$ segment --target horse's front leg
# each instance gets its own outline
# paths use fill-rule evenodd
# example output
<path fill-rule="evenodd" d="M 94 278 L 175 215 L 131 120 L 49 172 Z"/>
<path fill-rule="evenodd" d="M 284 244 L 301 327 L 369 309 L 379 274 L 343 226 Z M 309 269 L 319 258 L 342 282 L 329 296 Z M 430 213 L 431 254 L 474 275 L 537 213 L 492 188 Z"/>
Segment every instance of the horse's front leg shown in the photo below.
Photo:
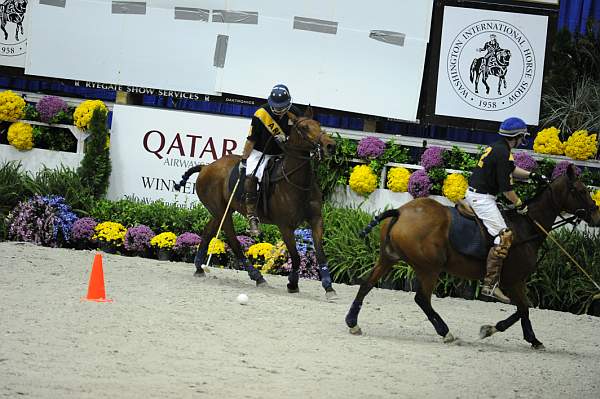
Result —
<path fill-rule="evenodd" d="M 513 325 L 520 319 L 523 331 L 524 339 L 531 344 L 533 349 L 543 349 L 544 345 L 537 339 L 533 330 L 529 317 L 529 308 L 525 288 L 525 282 L 520 282 L 512 287 L 508 288 L 507 292 L 512 301 L 517 307 L 517 311 L 506 319 L 499 322 L 494 326 L 486 325 L 482 326 L 480 330 L 480 338 L 485 338 L 490 336 L 499 331 L 502 332 L 504 331 Z"/>
<path fill-rule="evenodd" d="M 315 248 L 318 265 L 319 274 L 320 276 L 322 285 L 326 292 L 326 299 L 331 300 L 337 298 L 337 294 L 332 285 L 332 280 L 323 246 L 323 222 L 319 206 L 318 213 L 314 214 L 313 215 L 310 221 L 313 242 Z"/>
<path fill-rule="evenodd" d="M 486 90 L 486 94 L 489 94 L 490 88 L 487 82 L 489 75 L 488 73 L 484 71 L 482 78 L 482 82 L 485 86 Z"/>
<path fill-rule="evenodd" d="M 292 262 L 292 269 L 288 276 L 288 281 L 287 288 L 289 293 L 299 293 L 299 288 L 298 283 L 299 279 L 300 257 L 296 247 L 296 243 L 294 233 L 294 229 L 288 226 L 279 226 L 282 236 L 282 238 L 287 248 L 290 257 Z"/>
<path fill-rule="evenodd" d="M 502 95 L 501 91 L 502 81 L 503 83 L 503 78 L 501 77 L 499 77 L 498 84 L 498 94 L 501 95 Z"/>

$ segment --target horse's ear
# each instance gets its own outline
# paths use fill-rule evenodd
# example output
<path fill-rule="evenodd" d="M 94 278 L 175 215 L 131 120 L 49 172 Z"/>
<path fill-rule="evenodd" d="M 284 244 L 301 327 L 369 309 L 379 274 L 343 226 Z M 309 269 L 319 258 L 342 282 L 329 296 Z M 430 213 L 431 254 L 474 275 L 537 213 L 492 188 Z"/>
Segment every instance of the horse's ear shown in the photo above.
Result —
<path fill-rule="evenodd" d="M 288 111 L 287 114 L 288 117 L 290 122 L 293 124 L 296 123 L 296 122 L 298 118 L 294 113 Z"/>
<path fill-rule="evenodd" d="M 313 111 L 311 105 L 309 104 L 306 109 L 304 115 L 306 117 L 310 119 L 313 119 Z"/>
<path fill-rule="evenodd" d="M 573 164 L 569 164 L 567 168 L 567 169 L 566 173 L 570 181 L 574 181 L 576 178 L 576 174 L 575 167 Z"/>

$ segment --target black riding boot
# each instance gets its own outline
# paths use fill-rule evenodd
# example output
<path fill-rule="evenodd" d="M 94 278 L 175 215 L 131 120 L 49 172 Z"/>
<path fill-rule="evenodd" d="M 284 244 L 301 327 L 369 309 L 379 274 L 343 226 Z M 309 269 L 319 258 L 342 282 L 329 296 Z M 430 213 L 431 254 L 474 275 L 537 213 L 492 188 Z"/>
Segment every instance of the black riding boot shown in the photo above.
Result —
<path fill-rule="evenodd" d="M 257 191 L 258 179 L 254 176 L 246 176 L 244 184 L 245 194 L 246 192 L 245 199 L 246 212 L 249 223 L 249 234 L 252 236 L 258 236 L 260 233 L 259 224 L 259 220 L 257 216 L 257 202 L 258 198 Z"/>

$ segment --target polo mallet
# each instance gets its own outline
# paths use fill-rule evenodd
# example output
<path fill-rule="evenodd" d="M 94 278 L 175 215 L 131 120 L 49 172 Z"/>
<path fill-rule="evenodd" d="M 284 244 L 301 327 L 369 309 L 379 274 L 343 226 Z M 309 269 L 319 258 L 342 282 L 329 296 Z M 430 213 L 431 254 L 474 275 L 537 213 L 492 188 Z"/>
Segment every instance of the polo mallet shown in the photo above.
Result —
<path fill-rule="evenodd" d="M 227 204 L 225 211 L 218 227 L 218 229 L 214 237 L 213 238 L 217 238 L 218 237 L 223 224 L 228 212 L 231 203 L 233 199 L 240 181 L 241 179 L 241 175 L 236 182 L 233 189 L 230 197 Z M 209 272 L 208 266 L 212 257 L 212 252 L 211 252 L 208 257 L 206 264 L 201 265 L 202 269 L 206 272 Z M 209 242 L 209 247 L 210 245 L 210 240 Z M 212 237 L 211 240 L 212 241 Z"/>
<path fill-rule="evenodd" d="M 538 226 L 537 227 L 541 229 L 543 233 L 555 243 L 562 251 L 583 273 L 594 285 L 600 291 L 600 286 L 585 269 L 579 265 L 577 261 L 563 248 L 557 240 L 548 233 L 540 223 L 535 220 L 534 219 L 534 223 Z M 594 299 L 600 299 L 600 292 L 592 297 Z"/>

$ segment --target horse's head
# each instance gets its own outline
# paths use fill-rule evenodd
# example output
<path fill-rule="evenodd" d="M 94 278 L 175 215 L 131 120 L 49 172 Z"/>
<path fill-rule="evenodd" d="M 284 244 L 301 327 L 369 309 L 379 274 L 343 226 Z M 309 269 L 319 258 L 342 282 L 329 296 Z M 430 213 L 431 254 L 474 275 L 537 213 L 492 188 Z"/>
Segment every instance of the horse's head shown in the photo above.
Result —
<path fill-rule="evenodd" d="M 27 6 L 28 1 L 26 0 L 16 0 L 15 4 L 16 10 L 20 13 L 25 13 Z"/>
<path fill-rule="evenodd" d="M 323 131 L 319 122 L 313 119 L 313 114 L 312 109 L 309 104 L 306 110 L 304 116 L 298 117 L 291 113 L 288 113 L 289 119 L 293 126 L 289 137 L 286 146 L 290 146 L 295 148 L 312 152 L 320 159 L 324 156 L 330 156 L 335 152 L 336 142 L 327 133 Z"/>
<path fill-rule="evenodd" d="M 566 174 L 554 180 L 550 185 L 553 200 L 560 210 L 577 216 L 584 220 L 592 227 L 600 227 L 600 210 L 591 196 L 587 188 L 581 181 L 577 179 L 574 166 L 569 164 Z"/>
<path fill-rule="evenodd" d="M 496 52 L 496 57 L 499 64 L 503 66 L 508 65 L 511 57 L 511 53 L 510 50 L 506 49 L 501 49 Z"/>

